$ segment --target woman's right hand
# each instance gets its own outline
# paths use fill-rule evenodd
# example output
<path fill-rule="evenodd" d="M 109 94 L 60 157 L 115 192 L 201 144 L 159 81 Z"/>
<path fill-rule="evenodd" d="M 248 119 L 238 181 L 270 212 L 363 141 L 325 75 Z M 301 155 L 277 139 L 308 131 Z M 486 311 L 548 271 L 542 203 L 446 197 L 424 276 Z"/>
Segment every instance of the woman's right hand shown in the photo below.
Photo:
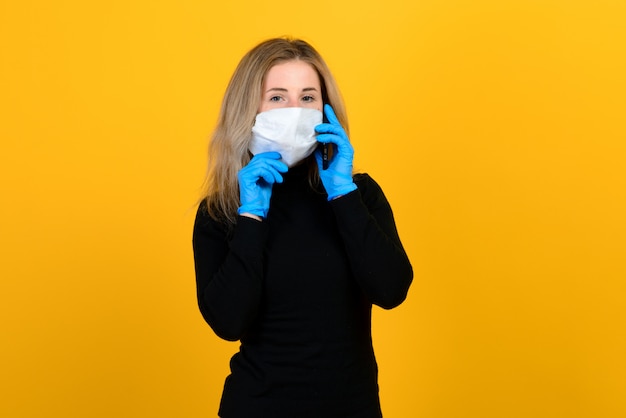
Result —
<path fill-rule="evenodd" d="M 267 152 L 257 154 L 252 158 L 248 164 L 239 171 L 238 175 L 241 205 L 238 210 L 238 215 L 253 215 L 262 218 L 266 218 L 268 213 L 272 188 L 274 183 L 280 183 L 284 180 L 281 174 L 287 172 L 288 166 L 280 160 L 281 156 L 278 152 Z"/>

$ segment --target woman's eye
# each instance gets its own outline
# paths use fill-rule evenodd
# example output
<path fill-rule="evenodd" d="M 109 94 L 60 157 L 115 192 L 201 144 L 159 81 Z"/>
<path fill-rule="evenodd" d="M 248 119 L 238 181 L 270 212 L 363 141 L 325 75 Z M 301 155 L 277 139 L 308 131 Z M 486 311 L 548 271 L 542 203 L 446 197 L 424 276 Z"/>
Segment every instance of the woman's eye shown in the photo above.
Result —
<path fill-rule="evenodd" d="M 270 97 L 269 101 L 274 102 L 278 102 L 282 99 L 281 98 L 280 96 L 274 96 Z"/>
<path fill-rule="evenodd" d="M 301 99 L 306 102 L 311 102 L 315 100 L 316 99 L 312 96 L 305 96 Z"/>

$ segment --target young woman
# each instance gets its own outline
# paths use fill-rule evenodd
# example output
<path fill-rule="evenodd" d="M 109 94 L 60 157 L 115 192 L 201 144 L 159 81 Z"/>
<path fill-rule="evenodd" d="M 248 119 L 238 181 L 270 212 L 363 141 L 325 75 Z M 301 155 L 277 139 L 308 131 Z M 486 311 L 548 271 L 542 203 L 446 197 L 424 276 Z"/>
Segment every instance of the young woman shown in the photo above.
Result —
<path fill-rule="evenodd" d="M 197 213 L 193 235 L 198 300 L 201 314 L 219 337 L 242 343 L 231 361 L 231 373 L 226 379 L 218 415 L 225 418 L 279 417 L 381 417 L 377 378 L 377 367 L 371 339 L 371 315 L 372 303 L 388 310 L 402 303 L 406 296 L 414 273 L 398 235 L 391 209 L 379 185 L 366 174 L 352 174 L 353 149 L 349 140 L 346 114 L 337 85 L 320 55 L 305 41 L 279 38 L 262 42 L 246 54 L 238 65 L 227 88 L 216 129 L 211 140 L 205 194 Z"/>

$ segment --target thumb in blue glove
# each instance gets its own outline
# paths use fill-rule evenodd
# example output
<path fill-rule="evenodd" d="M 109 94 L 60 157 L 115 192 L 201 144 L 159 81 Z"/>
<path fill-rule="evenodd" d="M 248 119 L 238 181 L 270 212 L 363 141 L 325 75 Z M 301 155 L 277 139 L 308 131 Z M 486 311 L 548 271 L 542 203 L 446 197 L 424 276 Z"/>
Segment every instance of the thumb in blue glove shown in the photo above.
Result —
<path fill-rule="evenodd" d="M 336 116 L 331 106 L 325 103 L 324 110 L 328 123 L 323 123 L 315 127 L 317 134 L 317 140 L 324 144 L 332 144 L 334 151 L 332 157 L 327 169 L 323 169 L 323 163 L 322 152 L 318 149 L 315 153 L 315 157 L 318 165 L 320 177 L 327 192 L 329 201 L 346 194 L 356 189 L 357 187 L 352 178 L 354 150 L 345 131 Z"/>
<path fill-rule="evenodd" d="M 281 174 L 287 172 L 288 168 L 286 164 L 279 160 L 281 155 L 276 152 L 257 153 L 247 165 L 240 170 L 238 174 L 240 197 L 241 205 L 238 210 L 239 215 L 246 214 L 250 214 L 258 216 L 265 219 L 269 210 L 272 187 L 274 183 L 280 183 L 284 180 Z"/>

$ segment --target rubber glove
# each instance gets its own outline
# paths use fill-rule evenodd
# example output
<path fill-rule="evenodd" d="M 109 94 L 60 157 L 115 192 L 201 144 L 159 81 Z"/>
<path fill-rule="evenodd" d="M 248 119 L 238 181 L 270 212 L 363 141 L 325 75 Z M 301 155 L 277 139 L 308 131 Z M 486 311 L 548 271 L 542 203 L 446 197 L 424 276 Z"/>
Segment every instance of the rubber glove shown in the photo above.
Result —
<path fill-rule="evenodd" d="M 352 178 L 354 150 L 345 131 L 338 120 L 331 106 L 326 104 L 323 109 L 329 123 L 323 123 L 316 126 L 317 140 L 324 144 L 331 144 L 333 148 L 332 158 L 327 169 L 323 170 L 322 152 L 320 149 L 316 150 L 315 155 L 319 170 L 320 177 L 327 192 L 329 201 L 346 194 L 356 189 L 357 187 Z"/>
<path fill-rule="evenodd" d="M 288 168 L 286 164 L 279 160 L 281 157 L 278 152 L 267 152 L 257 154 L 252 158 L 248 164 L 239 171 L 238 175 L 241 205 L 238 209 L 238 214 L 249 213 L 266 219 L 269 210 L 272 187 L 274 183 L 280 183 L 284 180 L 281 174 L 287 172 Z"/>

